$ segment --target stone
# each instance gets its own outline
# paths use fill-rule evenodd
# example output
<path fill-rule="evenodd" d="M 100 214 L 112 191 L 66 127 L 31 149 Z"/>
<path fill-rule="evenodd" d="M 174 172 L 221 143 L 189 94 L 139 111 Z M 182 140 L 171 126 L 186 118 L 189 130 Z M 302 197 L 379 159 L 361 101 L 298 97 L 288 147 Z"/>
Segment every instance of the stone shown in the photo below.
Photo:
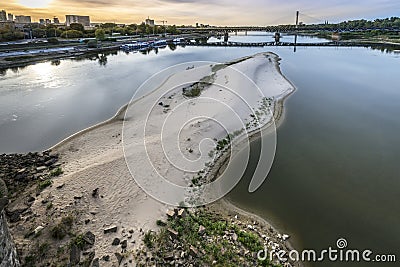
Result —
<path fill-rule="evenodd" d="M 65 184 L 63 183 L 61 184 L 57 186 L 56 185 L 56 189 L 58 189 L 58 190 L 63 188 Z"/>
<path fill-rule="evenodd" d="M 172 218 L 175 217 L 175 211 L 173 210 L 168 210 L 166 213 L 168 217 Z"/>
<path fill-rule="evenodd" d="M 178 237 L 179 233 L 176 231 L 170 228 L 167 229 L 167 230 L 169 233 L 171 237 L 176 238 Z"/>
<path fill-rule="evenodd" d="M 203 235 L 205 233 L 206 229 L 204 226 L 200 225 L 198 230 L 198 234 Z"/>
<path fill-rule="evenodd" d="M 92 197 L 94 198 L 98 198 L 99 196 L 99 188 L 97 188 L 93 190 L 92 193 Z"/>
<path fill-rule="evenodd" d="M 35 228 L 34 233 L 36 235 L 37 235 L 45 228 L 42 226 L 37 226 L 39 227 Z"/>
<path fill-rule="evenodd" d="M 184 209 L 179 209 L 177 215 L 179 216 L 177 217 L 184 218 L 186 215 L 186 210 Z"/>
<path fill-rule="evenodd" d="M 117 257 L 118 265 L 120 265 L 123 259 L 123 255 L 117 252 L 116 254 L 115 252 L 116 259 Z"/>
<path fill-rule="evenodd" d="M 45 166 L 39 166 L 41 167 L 37 167 L 36 170 L 36 171 L 41 172 L 42 172 L 48 168 Z"/>
<path fill-rule="evenodd" d="M 122 249 L 126 249 L 127 247 L 127 240 L 125 240 L 121 242 L 121 247 Z"/>
<path fill-rule="evenodd" d="M 72 266 L 76 266 L 80 261 L 81 253 L 80 249 L 74 244 L 72 244 L 70 252 L 70 263 Z"/>
<path fill-rule="evenodd" d="M 116 233 L 118 228 L 116 227 L 118 226 L 113 225 L 109 227 L 104 229 L 104 234 L 115 233 Z"/>
<path fill-rule="evenodd" d="M 92 262 L 92 265 L 90 266 L 95 267 L 100 267 L 99 260 L 99 258 L 95 258 Z"/>
<path fill-rule="evenodd" d="M 194 246 L 190 246 L 190 252 L 193 257 L 196 257 L 198 255 L 198 251 Z"/>
<path fill-rule="evenodd" d="M 128 232 L 131 234 L 135 233 L 134 232 L 133 228 L 132 230 L 131 228 Z"/>
<path fill-rule="evenodd" d="M 104 255 L 102 258 L 103 261 L 108 262 L 110 261 L 110 256 L 108 255 Z"/>
<path fill-rule="evenodd" d="M 118 246 L 120 243 L 120 239 L 119 238 L 115 238 L 112 243 L 113 246 Z"/>
<path fill-rule="evenodd" d="M 83 240 L 88 244 L 92 246 L 94 245 L 95 241 L 95 235 L 90 231 L 89 231 L 85 233 L 83 237 Z"/>
<path fill-rule="evenodd" d="M 174 254 L 171 252 L 167 253 L 166 253 L 164 257 L 164 261 L 165 260 L 169 261 L 174 259 Z"/>
<path fill-rule="evenodd" d="M 232 236 L 233 241 L 235 241 L 235 243 L 238 239 L 238 237 L 236 233 L 235 232 Z"/>
<path fill-rule="evenodd" d="M 27 200 L 29 204 L 30 203 L 35 201 L 35 198 L 31 196 L 29 196 Z"/>

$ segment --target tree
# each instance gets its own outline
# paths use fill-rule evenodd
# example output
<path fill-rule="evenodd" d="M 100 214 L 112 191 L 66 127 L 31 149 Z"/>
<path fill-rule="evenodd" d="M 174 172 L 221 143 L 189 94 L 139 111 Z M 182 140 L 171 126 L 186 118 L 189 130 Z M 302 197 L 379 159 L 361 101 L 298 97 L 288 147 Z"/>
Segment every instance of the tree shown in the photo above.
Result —
<path fill-rule="evenodd" d="M 100 40 L 104 40 L 105 38 L 105 31 L 102 29 L 97 29 L 95 32 L 96 39 Z"/>
<path fill-rule="evenodd" d="M 84 26 L 82 24 L 78 23 L 71 23 L 70 25 L 70 29 L 73 30 L 79 31 L 83 33 L 84 31 Z"/>
<path fill-rule="evenodd" d="M 80 31 L 73 30 L 70 30 L 63 32 L 61 35 L 62 38 L 79 38 L 83 37 L 83 33 Z"/>

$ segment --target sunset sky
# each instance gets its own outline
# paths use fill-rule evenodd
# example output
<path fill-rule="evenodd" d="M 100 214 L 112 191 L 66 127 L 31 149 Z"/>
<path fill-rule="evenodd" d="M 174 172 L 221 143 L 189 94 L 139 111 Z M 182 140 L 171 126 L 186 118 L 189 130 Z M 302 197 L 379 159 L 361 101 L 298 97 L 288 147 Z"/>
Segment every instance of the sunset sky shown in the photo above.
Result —
<path fill-rule="evenodd" d="M 59 17 L 61 22 L 65 21 L 65 14 L 90 15 L 93 22 L 141 23 L 148 15 L 157 21 L 167 20 L 169 24 L 190 24 L 194 25 L 196 22 L 215 25 L 269 25 L 293 23 L 296 9 L 304 15 L 299 19 L 306 23 L 321 23 L 325 20 L 336 22 L 344 20 L 361 18 L 372 19 L 399 15 L 400 1 L 396 0 L 366 0 L 360 1 L 338 0 L 323 1 L 307 0 L 251 0 L 243 1 L 221 0 L 157 0 L 153 1 L 123 0 L 5 0 L 1 0 L 0 9 L 4 9 L 9 13 L 16 15 L 31 15 L 35 22 L 40 18 L 48 18 Z"/>

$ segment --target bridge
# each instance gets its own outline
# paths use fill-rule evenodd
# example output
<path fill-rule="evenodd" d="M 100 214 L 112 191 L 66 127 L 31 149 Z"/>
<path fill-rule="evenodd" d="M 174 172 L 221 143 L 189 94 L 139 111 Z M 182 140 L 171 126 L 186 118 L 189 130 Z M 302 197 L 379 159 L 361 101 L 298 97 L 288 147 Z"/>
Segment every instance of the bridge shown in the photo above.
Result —
<path fill-rule="evenodd" d="M 251 31 L 266 32 L 283 32 L 287 33 L 290 32 L 294 32 L 303 28 L 303 23 L 299 21 L 301 15 L 303 19 L 311 19 L 313 23 L 317 24 L 310 25 L 307 26 L 307 30 L 318 30 L 322 29 L 318 24 L 326 24 L 328 20 L 324 20 L 313 17 L 299 12 L 301 11 L 296 11 L 295 24 L 291 24 L 271 26 L 234 26 L 218 27 L 214 26 L 208 27 L 178 27 L 184 33 L 191 33 L 195 32 L 202 33 L 208 32 L 209 33 L 215 33 L 238 32 L 247 32 Z"/>

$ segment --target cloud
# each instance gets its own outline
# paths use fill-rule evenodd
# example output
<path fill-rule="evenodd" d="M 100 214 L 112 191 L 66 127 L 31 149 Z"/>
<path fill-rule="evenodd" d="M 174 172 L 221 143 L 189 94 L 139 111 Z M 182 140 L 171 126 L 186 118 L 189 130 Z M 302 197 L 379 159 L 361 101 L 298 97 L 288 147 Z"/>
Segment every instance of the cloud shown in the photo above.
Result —
<path fill-rule="evenodd" d="M 390 16 L 396 16 L 395 11 L 400 10 L 400 2 L 396 0 L 365 0 L 361 3 L 360 1 L 338 0 L 317 1 L 313 0 L 252 0 L 242 1 L 220 0 L 156 0 L 152 1 L 132 0 L 53 0 L 47 9 L 29 9 L 18 4 L 16 0 L 9 0 L 1 6 L 11 13 L 32 15 L 36 21 L 40 18 L 58 16 L 62 21 L 66 14 L 75 14 L 90 15 L 92 21 L 98 22 L 109 21 L 128 23 L 139 23 L 149 16 L 158 20 L 167 20 L 172 24 L 193 24 L 197 22 L 218 25 L 261 25 L 294 23 L 296 9 L 301 11 L 301 20 L 307 23 L 315 23 L 322 22 L 327 19 L 331 21 L 337 21 L 360 18 L 372 18 Z"/>

